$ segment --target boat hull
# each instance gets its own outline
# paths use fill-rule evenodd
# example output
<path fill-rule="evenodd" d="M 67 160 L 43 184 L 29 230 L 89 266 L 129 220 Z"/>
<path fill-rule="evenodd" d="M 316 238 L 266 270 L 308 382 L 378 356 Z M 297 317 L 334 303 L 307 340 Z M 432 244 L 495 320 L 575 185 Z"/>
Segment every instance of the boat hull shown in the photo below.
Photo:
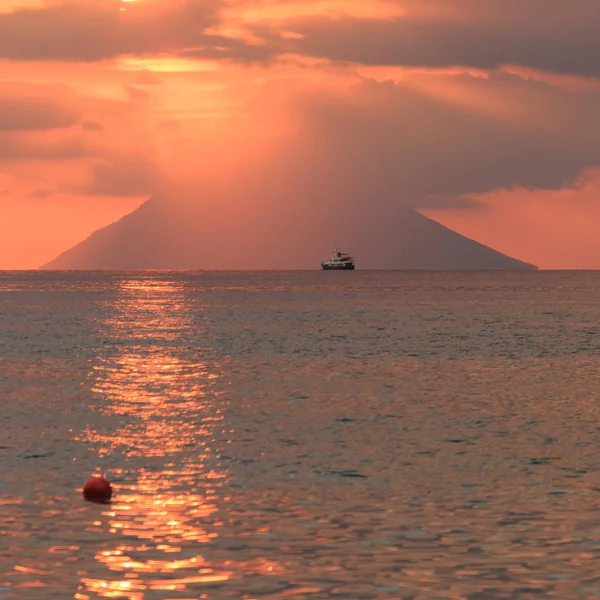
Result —
<path fill-rule="evenodd" d="M 355 268 L 354 264 L 340 265 L 333 265 L 321 264 L 323 270 L 355 270 Z"/>

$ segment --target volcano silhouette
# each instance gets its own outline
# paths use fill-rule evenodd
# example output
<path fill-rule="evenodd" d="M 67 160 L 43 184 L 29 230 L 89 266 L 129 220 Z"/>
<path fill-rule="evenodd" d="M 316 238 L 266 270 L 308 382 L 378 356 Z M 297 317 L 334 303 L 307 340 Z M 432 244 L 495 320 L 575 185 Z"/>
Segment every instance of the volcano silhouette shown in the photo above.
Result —
<path fill-rule="evenodd" d="M 367 206 L 359 213 L 337 204 L 323 208 L 313 203 L 310 207 L 269 205 L 240 207 L 229 204 L 204 205 L 192 197 L 176 202 L 164 195 L 155 195 L 133 212 L 94 233 L 88 238 L 41 267 L 45 269 L 76 270 L 178 269 L 186 270 L 220 269 L 227 270 L 264 269 L 318 269 L 321 261 L 328 257 L 334 245 L 355 256 L 357 269 L 455 270 L 501 270 L 532 269 L 536 267 L 503 254 L 455 232 L 409 208 L 396 208 L 384 214 Z"/>

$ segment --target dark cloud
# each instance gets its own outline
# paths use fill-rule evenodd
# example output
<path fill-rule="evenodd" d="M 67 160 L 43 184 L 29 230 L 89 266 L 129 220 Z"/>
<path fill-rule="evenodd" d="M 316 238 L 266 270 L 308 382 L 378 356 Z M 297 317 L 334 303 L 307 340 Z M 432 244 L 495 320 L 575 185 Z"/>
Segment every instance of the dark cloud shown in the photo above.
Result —
<path fill-rule="evenodd" d="M 309 123 L 312 156 L 305 157 L 303 161 L 311 167 L 303 176 L 309 177 L 312 168 L 325 179 L 330 173 L 348 194 L 391 199 L 395 202 L 426 203 L 430 208 L 438 196 L 456 196 L 510 187 L 558 188 L 576 179 L 583 168 L 600 163 L 600 105 L 598 95 L 573 94 L 545 85 L 504 76 L 485 79 L 464 76 L 446 78 L 446 83 L 453 86 L 467 98 L 476 98 L 480 108 L 452 103 L 434 94 L 430 95 L 401 85 L 368 83 L 359 87 L 357 97 L 347 105 L 313 99 L 304 107 Z M 497 94 L 497 102 L 521 103 L 524 111 L 545 116 L 532 126 L 527 113 L 523 119 L 512 119 L 488 109 L 485 102 Z M 442 198 L 439 205 L 448 205 L 448 198 Z"/>
<path fill-rule="evenodd" d="M 370 65 L 433 68 L 464 66 L 489 70 L 509 63 L 547 71 L 588 76 L 600 76 L 600 3 L 596 0 L 576 0 L 572 3 L 561 0 L 511 0 L 507 2 L 463 0 L 426 0 L 422 3 L 414 1 L 397 3 L 418 8 L 420 12 L 393 19 L 372 19 L 315 17 L 289 20 L 285 25 L 286 35 L 275 29 L 256 28 L 256 33 L 269 41 L 273 50 L 300 53 L 332 60 Z M 288 31 L 297 35 L 290 39 Z"/>
<path fill-rule="evenodd" d="M 8 13 L 0 13 L 0 56 L 18 60 L 100 61 L 122 55 L 138 55 L 168 52 L 176 54 L 188 48 L 203 48 L 218 41 L 227 43 L 226 39 L 205 35 L 204 31 L 219 22 L 218 14 L 223 2 L 219 0 L 159 0 L 125 3 L 120 0 L 63 0 L 59 2 L 35 8 L 27 8 Z"/>
<path fill-rule="evenodd" d="M 598 3 L 594 0 L 574 0 L 567 2 L 559 0 L 400 0 L 386 0 L 392 4 L 396 4 L 404 10 L 410 19 L 427 19 L 462 20 L 481 24 L 516 25 L 520 24 L 529 29 L 550 27 L 583 27 L 588 23 L 593 26 L 593 22 L 598 19 Z"/>

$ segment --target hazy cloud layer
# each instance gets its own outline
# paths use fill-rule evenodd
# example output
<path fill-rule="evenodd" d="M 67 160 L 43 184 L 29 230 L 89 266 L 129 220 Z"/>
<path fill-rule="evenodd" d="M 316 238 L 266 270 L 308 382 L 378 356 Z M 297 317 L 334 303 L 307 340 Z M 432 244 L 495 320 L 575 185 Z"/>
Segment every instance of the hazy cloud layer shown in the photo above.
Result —
<path fill-rule="evenodd" d="M 576 92 L 499 73 L 487 79 L 470 76 L 431 76 L 394 84 L 369 81 L 332 92 L 319 88 L 309 92 L 295 91 L 291 107 L 282 96 L 280 110 L 289 112 L 289 129 L 272 99 L 277 92 L 268 86 L 255 101 L 255 111 L 220 128 L 213 138 L 184 143 L 173 162 L 178 170 L 174 180 L 191 173 L 190 188 L 217 180 L 220 195 L 242 198 L 250 204 L 268 201 L 273 204 L 328 205 L 328 210 L 352 213 L 354 206 L 365 205 L 384 212 L 400 205 L 416 207 L 465 206 L 469 194 L 510 187 L 553 189 L 574 183 L 583 169 L 600 163 L 600 104 L 597 92 Z"/>
<path fill-rule="evenodd" d="M 265 194 L 284 203 L 295 196 L 327 202 L 375 202 L 391 206 L 403 205 L 415 207 L 466 206 L 469 194 L 514 187 L 556 189 L 573 183 L 584 169 L 600 164 L 600 95 L 596 90 L 579 91 L 495 72 L 487 78 L 464 75 L 418 75 L 397 83 L 338 84 L 338 89 L 317 84 L 309 88 L 296 82 L 276 79 L 258 90 L 237 118 L 219 119 L 213 135 L 195 136 L 184 120 L 174 121 L 156 119 L 155 135 L 138 128 L 127 111 L 118 119 L 118 108 L 109 103 L 104 121 L 101 108 L 95 107 L 92 116 L 86 112 L 87 100 L 48 91 L 17 117 L 0 112 L 0 122 L 12 123 L 13 130 L 0 131 L 0 169 L 14 171 L 10 164 L 36 160 L 51 163 L 69 161 L 79 172 L 58 187 L 77 193 L 123 196 L 153 193 L 166 171 L 213 181 L 251 202 Z M 169 138 L 160 153 L 151 135 Z M 0 95 L 8 107 L 16 106 L 15 96 Z M 43 180 L 44 169 L 39 169 L 41 188 L 49 187 Z M 123 107 L 144 104 L 132 99 Z"/>

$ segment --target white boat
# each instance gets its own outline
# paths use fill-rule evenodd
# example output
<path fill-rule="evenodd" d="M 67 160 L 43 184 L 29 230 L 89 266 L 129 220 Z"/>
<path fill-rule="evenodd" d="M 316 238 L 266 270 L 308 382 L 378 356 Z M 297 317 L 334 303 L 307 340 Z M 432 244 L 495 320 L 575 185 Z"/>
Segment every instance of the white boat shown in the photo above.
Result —
<path fill-rule="evenodd" d="M 338 251 L 337 246 L 333 252 L 333 253 L 327 261 L 321 263 L 322 269 L 325 270 L 355 270 L 354 258 L 349 255 Z"/>

